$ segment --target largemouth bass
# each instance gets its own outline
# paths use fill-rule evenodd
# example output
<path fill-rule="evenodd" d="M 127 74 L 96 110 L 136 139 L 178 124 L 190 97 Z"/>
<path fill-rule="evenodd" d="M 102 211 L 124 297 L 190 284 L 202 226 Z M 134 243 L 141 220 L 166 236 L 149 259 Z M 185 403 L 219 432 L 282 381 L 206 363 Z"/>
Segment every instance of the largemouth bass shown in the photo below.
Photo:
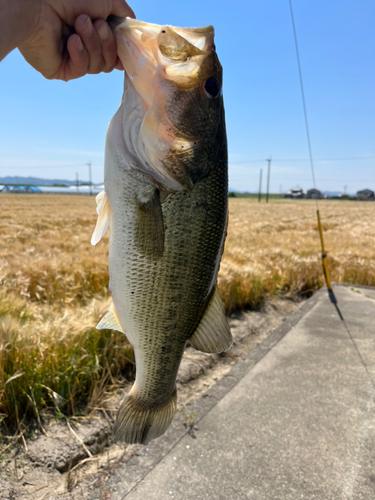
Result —
<path fill-rule="evenodd" d="M 91 241 L 95 246 L 109 227 L 109 286 L 113 299 L 113 305 L 97 327 L 117 329 L 124 332 L 134 348 L 136 364 L 136 381 L 120 407 L 114 427 L 114 440 L 129 443 L 146 443 L 164 433 L 172 421 L 176 408 L 176 377 L 186 342 L 204 352 L 222 352 L 232 345 L 231 334 L 217 287 L 217 277 L 226 234 L 227 218 L 227 147 L 222 90 L 222 69 L 215 50 L 213 27 L 187 29 L 155 25 L 128 18 L 115 27 L 119 56 L 125 68 L 125 81 L 122 102 L 108 128 L 105 157 L 105 190 L 97 198 L 98 221 Z"/>

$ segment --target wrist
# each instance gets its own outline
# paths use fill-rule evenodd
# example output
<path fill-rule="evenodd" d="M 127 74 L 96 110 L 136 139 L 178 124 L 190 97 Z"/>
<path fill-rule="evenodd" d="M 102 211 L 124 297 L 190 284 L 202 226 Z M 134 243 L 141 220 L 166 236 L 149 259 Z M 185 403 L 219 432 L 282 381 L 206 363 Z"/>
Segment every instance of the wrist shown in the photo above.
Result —
<path fill-rule="evenodd" d="M 41 8 L 41 0 L 0 0 L 0 61 L 9 53 L 25 41 L 32 33 L 38 21 Z"/>

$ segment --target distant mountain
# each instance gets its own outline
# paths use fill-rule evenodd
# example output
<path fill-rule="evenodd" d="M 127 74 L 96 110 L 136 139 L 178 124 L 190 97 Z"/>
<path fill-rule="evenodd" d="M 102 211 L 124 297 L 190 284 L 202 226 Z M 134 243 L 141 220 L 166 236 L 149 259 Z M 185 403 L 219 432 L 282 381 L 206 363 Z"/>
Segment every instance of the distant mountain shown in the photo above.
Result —
<path fill-rule="evenodd" d="M 11 184 L 24 185 L 47 186 L 60 185 L 73 186 L 77 185 L 76 181 L 69 180 L 55 179 L 45 179 L 30 177 L 9 176 L 0 178 L 0 184 Z M 84 180 L 79 180 L 79 185 L 88 184 L 90 183 Z"/>

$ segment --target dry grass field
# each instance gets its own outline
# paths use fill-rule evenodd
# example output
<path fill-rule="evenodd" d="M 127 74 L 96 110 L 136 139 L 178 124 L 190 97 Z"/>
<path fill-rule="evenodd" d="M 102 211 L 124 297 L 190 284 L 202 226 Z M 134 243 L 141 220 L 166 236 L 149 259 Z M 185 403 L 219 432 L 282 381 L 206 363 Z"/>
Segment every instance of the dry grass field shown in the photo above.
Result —
<path fill-rule="evenodd" d="M 106 388 L 115 386 L 120 378 L 132 372 L 134 360 L 131 348 L 122 334 L 108 330 L 96 331 L 97 320 L 108 310 L 107 236 L 94 248 L 89 243 L 96 220 L 94 197 L 59 195 L 1 195 L 0 232 L 0 421 L 5 429 L 23 431 L 25 415 L 37 416 L 43 409 L 54 408 L 57 415 L 64 413 L 73 414 L 95 406 Z M 323 282 L 314 202 L 304 201 L 273 201 L 267 205 L 248 199 L 231 199 L 229 231 L 219 277 L 219 286 L 228 313 L 241 308 L 259 308 L 268 299 L 277 295 L 293 298 L 312 294 Z M 332 281 L 375 286 L 375 203 L 322 201 L 320 205 Z"/>
<path fill-rule="evenodd" d="M 306 200 L 275 200 L 267 204 L 245 199 L 230 199 L 229 231 L 219 277 L 220 290 L 228 311 L 246 307 L 255 308 L 260 306 L 269 295 L 281 294 L 292 298 L 299 295 L 309 296 L 324 284 L 321 261 L 321 249 L 317 226 L 315 202 Z M 375 286 L 375 203 L 334 201 L 327 200 L 319 203 L 331 281 Z"/>

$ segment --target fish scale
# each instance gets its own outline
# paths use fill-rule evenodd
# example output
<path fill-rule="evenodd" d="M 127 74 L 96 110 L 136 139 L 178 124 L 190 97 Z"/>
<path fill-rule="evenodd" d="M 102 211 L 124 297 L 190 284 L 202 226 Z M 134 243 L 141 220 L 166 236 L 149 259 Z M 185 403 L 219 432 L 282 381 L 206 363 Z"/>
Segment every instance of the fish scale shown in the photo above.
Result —
<path fill-rule="evenodd" d="M 220 352 L 229 348 L 233 342 L 217 287 L 217 277 L 226 234 L 228 181 L 227 172 L 227 152 L 224 111 L 221 93 L 215 91 L 221 84 L 221 67 L 214 48 L 212 27 L 194 30 L 159 26 L 128 19 L 116 27 L 115 31 L 120 57 L 126 70 L 123 100 L 108 129 L 106 145 L 105 172 L 105 193 L 98 196 L 98 222 L 91 242 L 97 243 L 109 225 L 109 274 L 113 305 L 97 328 L 116 328 L 124 332 L 134 347 L 136 370 L 135 383 L 120 407 L 114 429 L 114 439 L 118 441 L 146 443 L 165 432 L 171 421 L 176 408 L 176 378 L 186 342 L 205 352 Z M 165 71 L 149 72 L 145 61 L 137 62 L 140 57 L 139 46 L 146 40 L 148 45 L 142 48 L 142 57 L 148 54 L 150 66 L 167 64 Z M 191 53 L 185 75 L 174 68 Z M 158 56 L 161 42 L 164 55 L 170 54 L 171 62 Z M 201 49 L 191 45 L 197 35 Z M 210 81 L 209 94 L 205 90 L 205 81 Z M 139 37 L 139 33 L 146 33 L 147 37 Z M 161 36 L 167 32 L 168 38 Z"/>
<path fill-rule="evenodd" d="M 110 279 L 113 298 L 116 301 L 116 294 L 125 295 L 128 289 L 133 288 L 131 313 L 138 330 L 131 332 L 140 337 L 139 351 L 147 352 L 148 362 L 144 369 L 144 382 L 147 388 L 138 387 L 139 396 L 143 401 L 143 394 L 152 387 L 156 397 L 152 404 L 163 404 L 156 387 L 162 387 L 162 391 L 169 400 L 174 389 L 175 379 L 182 355 L 185 343 L 193 333 L 203 312 L 204 302 L 211 290 L 216 269 L 216 254 L 222 243 L 227 206 L 218 203 L 220 190 L 225 192 L 226 180 L 226 165 L 218 165 L 213 175 L 203 180 L 199 190 L 188 193 L 173 193 L 162 206 L 164 219 L 168 228 L 165 233 L 165 246 L 163 258 L 153 261 L 139 255 L 132 236 L 135 229 L 127 228 L 126 242 L 119 238 L 111 239 L 111 252 L 118 254 L 122 251 L 131 264 L 126 267 L 125 275 L 121 277 L 121 285 L 116 282 L 116 270 L 110 266 Z M 205 192 L 214 196 L 203 195 L 210 209 L 202 220 L 190 218 L 190 209 L 195 205 L 195 198 L 201 199 L 203 187 Z M 174 345 L 172 362 L 166 357 L 160 358 L 159 354 L 162 346 L 169 342 L 172 336 L 174 341 L 167 345 Z M 129 196 L 123 196 L 128 200 L 132 200 L 131 194 L 137 189 L 133 187 L 130 174 L 124 181 L 124 190 L 129 191 Z M 170 304 L 177 285 L 179 293 L 183 295 L 183 302 Z M 136 211 L 136 205 L 128 203 L 128 213 L 132 209 Z M 111 235 L 116 233 L 115 225 Z M 194 248 L 194 252 L 189 253 L 190 248 Z M 139 183 L 138 179 L 134 179 L 134 183 Z M 134 275 L 136 280 L 134 287 Z"/>

